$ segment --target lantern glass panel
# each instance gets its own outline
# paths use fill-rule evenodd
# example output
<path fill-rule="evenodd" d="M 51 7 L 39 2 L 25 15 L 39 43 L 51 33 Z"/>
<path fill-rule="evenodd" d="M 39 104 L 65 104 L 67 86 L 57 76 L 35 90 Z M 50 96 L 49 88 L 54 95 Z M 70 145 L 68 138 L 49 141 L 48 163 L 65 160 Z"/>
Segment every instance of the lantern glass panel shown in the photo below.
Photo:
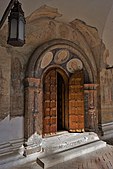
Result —
<path fill-rule="evenodd" d="M 20 20 L 19 23 L 19 38 L 20 40 L 24 40 L 24 24 L 22 20 Z"/>
<path fill-rule="evenodd" d="M 11 21 L 11 25 L 10 38 L 17 38 L 17 20 L 16 19 L 12 19 Z"/>

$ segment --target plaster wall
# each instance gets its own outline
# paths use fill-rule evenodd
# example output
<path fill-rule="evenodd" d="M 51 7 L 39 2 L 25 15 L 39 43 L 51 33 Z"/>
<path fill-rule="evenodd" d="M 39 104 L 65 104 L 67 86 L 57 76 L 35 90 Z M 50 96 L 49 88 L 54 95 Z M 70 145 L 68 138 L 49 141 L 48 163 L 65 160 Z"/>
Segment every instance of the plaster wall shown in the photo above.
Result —
<path fill-rule="evenodd" d="M 107 61 L 108 65 L 113 66 L 113 44 L 112 46 L 113 40 L 113 35 L 112 37 L 113 31 L 113 20 L 112 22 L 113 14 L 113 4 L 111 7 L 111 11 L 110 9 L 109 14 L 106 21 L 102 36 L 102 38 L 105 44 L 107 49 L 108 49 L 109 55 L 108 53 L 109 57 L 108 56 Z"/>
<path fill-rule="evenodd" d="M 0 122 L 0 135 L 1 135 L 0 139 L 0 143 L 2 143 L 6 142 L 6 143 L 11 141 L 14 140 L 22 139 L 24 135 L 23 132 L 24 134 L 24 125 L 23 127 L 24 123 L 24 118 L 22 117 L 18 117 L 11 119 L 10 120 L 10 116 L 7 116 L 5 119 Z"/>
<path fill-rule="evenodd" d="M 103 69 L 100 74 L 100 80 L 101 92 L 100 90 L 101 96 L 101 106 L 102 122 L 103 124 L 113 122 L 113 70 L 111 69 L 112 70 L 108 69 L 109 70 Z"/>

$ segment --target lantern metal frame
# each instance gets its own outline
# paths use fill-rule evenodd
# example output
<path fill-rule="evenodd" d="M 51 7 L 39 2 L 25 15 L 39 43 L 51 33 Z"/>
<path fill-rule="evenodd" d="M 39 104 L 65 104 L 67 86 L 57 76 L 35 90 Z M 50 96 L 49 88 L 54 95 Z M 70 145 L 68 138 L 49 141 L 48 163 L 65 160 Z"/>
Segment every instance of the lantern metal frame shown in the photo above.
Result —
<path fill-rule="evenodd" d="M 19 47 L 24 45 L 25 43 L 25 25 L 26 21 L 25 23 L 24 13 L 21 7 L 21 2 L 20 4 L 18 0 L 11 0 L 6 9 L 0 22 L 0 29 L 1 29 L 4 23 L 7 18 L 8 17 L 8 23 L 9 21 L 8 27 L 9 25 L 9 30 L 8 34 L 9 32 L 7 43 L 13 46 Z M 17 22 L 16 28 L 17 28 L 16 32 L 16 36 L 15 38 L 11 38 L 11 25 L 12 19 L 15 19 Z M 21 39 L 19 36 L 20 30 L 18 30 L 22 27 L 21 26 L 23 26 L 23 29 L 21 35 Z M 21 24 L 21 25 L 19 28 L 19 24 Z M 9 18 L 8 15 L 9 15 L 10 12 L 10 14 Z M 23 32 L 23 37 L 22 35 Z M 21 23 L 20 22 L 21 20 Z"/>

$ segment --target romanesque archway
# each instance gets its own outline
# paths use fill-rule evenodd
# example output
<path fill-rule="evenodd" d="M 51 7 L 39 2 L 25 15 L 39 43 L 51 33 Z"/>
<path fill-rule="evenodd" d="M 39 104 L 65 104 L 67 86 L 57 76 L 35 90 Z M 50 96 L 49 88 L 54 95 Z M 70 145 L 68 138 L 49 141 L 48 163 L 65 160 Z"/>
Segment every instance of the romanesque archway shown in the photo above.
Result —
<path fill-rule="evenodd" d="M 25 137 L 26 139 L 30 137 L 33 133 L 37 131 L 39 134 L 43 134 L 43 127 L 45 127 L 45 125 L 43 125 L 43 91 L 44 93 L 43 87 L 43 83 L 45 72 L 51 68 L 57 68 L 57 70 L 64 70 L 65 74 L 67 74 L 67 77 L 71 77 L 75 78 L 74 76 L 75 72 L 78 72 L 83 71 L 84 77 L 84 81 L 82 85 L 80 84 L 79 88 L 77 89 L 83 91 L 84 95 L 79 99 L 81 99 L 81 103 L 79 103 L 79 107 L 83 110 L 79 117 L 78 116 L 76 117 L 72 115 L 72 112 L 70 115 L 70 119 L 74 117 L 76 122 L 70 125 L 72 126 L 66 125 L 65 129 L 69 130 L 69 126 L 71 128 L 70 131 L 77 131 L 77 128 L 75 128 L 75 124 L 78 121 L 77 118 L 81 124 L 79 124 L 78 132 L 80 128 L 81 132 L 85 127 L 85 130 L 91 131 L 96 130 L 96 128 L 98 121 L 97 107 L 97 103 L 96 76 L 97 78 L 96 66 L 91 62 L 86 54 L 73 43 L 69 41 L 65 40 L 54 40 L 47 43 L 46 43 L 35 50 L 29 61 L 26 73 L 25 86 Z M 72 99 L 70 103 L 68 109 L 67 107 L 68 117 L 69 115 L 69 111 L 73 112 L 72 107 Z M 74 113 L 76 108 L 76 103 L 74 103 Z M 73 85 L 73 79 L 72 81 L 72 85 L 71 82 L 69 86 Z M 82 102 L 82 97 L 84 104 L 81 104 Z M 85 112 L 86 116 L 84 117 L 84 113 L 82 112 Z M 85 120 L 81 120 L 83 117 L 84 119 Z M 53 127 L 54 125 L 53 124 L 51 128 Z M 47 107 L 48 109 L 49 111 L 49 107 Z M 54 129 L 55 133 L 56 129 Z M 76 88 L 73 89 L 76 90 Z M 49 133 L 51 133 L 50 130 Z M 69 118 L 68 121 L 69 123 Z M 92 121 L 90 120 L 93 119 Z"/>

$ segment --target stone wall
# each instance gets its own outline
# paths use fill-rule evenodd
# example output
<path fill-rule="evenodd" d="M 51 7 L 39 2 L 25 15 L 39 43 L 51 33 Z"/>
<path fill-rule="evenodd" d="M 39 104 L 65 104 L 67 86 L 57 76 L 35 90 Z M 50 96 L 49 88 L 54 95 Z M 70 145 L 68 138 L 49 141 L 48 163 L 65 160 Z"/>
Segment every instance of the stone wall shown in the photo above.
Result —
<path fill-rule="evenodd" d="M 113 69 L 103 69 L 100 74 L 100 79 L 101 91 L 100 89 L 101 97 L 101 105 L 102 121 L 104 123 L 108 123 L 113 122 Z"/>
<path fill-rule="evenodd" d="M 101 132 L 101 135 L 103 135 L 103 138 L 112 137 L 113 129 L 113 68 L 109 69 L 102 69 L 100 73 L 100 104 L 99 121 L 99 128 Z"/>
<path fill-rule="evenodd" d="M 24 114 L 24 96 L 23 81 L 23 76 L 24 78 L 23 74 L 24 74 L 21 63 L 18 58 L 14 58 L 14 60 L 12 57 L 11 66 L 11 114 L 10 112 L 11 117 L 19 116 L 23 116 Z"/>
<path fill-rule="evenodd" d="M 97 29 L 89 26 L 85 23 L 77 19 L 67 24 L 67 23 L 60 22 L 54 18 L 61 16 L 62 15 L 58 13 L 57 9 L 51 8 L 52 7 L 43 6 L 43 7 L 31 14 L 26 20 L 27 21 L 26 26 L 26 44 L 21 48 L 15 47 L 15 48 L 10 46 L 6 44 L 6 38 L 7 26 L 4 26 L 3 30 L 0 33 L 1 39 L 0 44 L 1 42 L 1 50 L 6 52 L 5 57 L 1 54 L 0 57 L 3 57 L 4 60 L 5 58 L 5 70 L 1 69 L 1 72 L 2 83 L 6 83 L 9 96 L 8 102 L 12 104 L 10 106 L 9 104 L 10 109 L 9 110 L 11 117 L 20 115 L 19 116 L 24 114 L 23 105 L 23 81 L 25 74 L 25 70 L 29 59 L 37 47 L 48 41 L 56 39 L 64 39 L 68 40 L 76 45 L 77 50 L 84 55 L 88 61 L 94 75 L 95 81 L 96 82 L 98 78 L 97 71 L 100 67 L 103 60 L 101 59 L 102 55 L 102 50 L 100 51 L 101 46 L 103 45 L 100 38 L 99 38 Z M 5 71 L 6 73 L 6 67 L 10 67 L 6 74 L 2 73 Z M 4 112 L 2 110 L 1 116 L 5 116 Z M 10 60 L 10 64 L 6 65 L 9 61 L 7 60 Z M 6 88 L 3 84 L 2 85 Z M 11 88 L 8 87 L 11 86 Z M 8 104 L 7 105 L 4 106 L 8 106 Z M 103 50 L 104 52 L 104 47 Z M 11 57 L 6 57 L 9 56 Z"/>
<path fill-rule="evenodd" d="M 10 68 L 11 62 L 10 54 L 7 53 L 7 49 L 6 49 L 2 47 L 0 47 L 0 120 L 2 120 L 9 115 L 10 111 L 10 78 L 11 72 Z"/>

